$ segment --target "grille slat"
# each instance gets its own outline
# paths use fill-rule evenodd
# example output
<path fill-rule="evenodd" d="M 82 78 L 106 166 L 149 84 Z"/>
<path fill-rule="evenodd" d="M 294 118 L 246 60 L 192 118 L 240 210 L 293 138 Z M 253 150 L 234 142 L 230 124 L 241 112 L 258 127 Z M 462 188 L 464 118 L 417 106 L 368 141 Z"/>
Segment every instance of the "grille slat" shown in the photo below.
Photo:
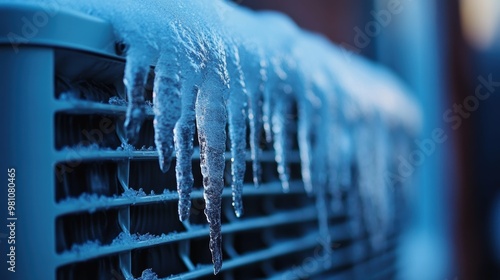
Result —
<path fill-rule="evenodd" d="M 223 265 L 221 271 L 224 271 L 259 262 L 285 255 L 306 250 L 317 246 L 317 241 L 318 235 L 312 234 L 292 241 L 286 241 L 259 251 L 242 255 L 236 259 L 226 260 Z M 213 274 L 213 269 L 209 264 L 207 266 L 200 268 L 195 271 L 185 273 L 178 277 L 166 278 L 163 279 L 197 279 L 200 277 L 208 276 Z"/>
<path fill-rule="evenodd" d="M 91 101 L 79 100 L 65 101 L 57 100 L 55 103 L 55 111 L 78 115 L 94 114 L 117 115 L 115 116 L 125 115 L 126 111 L 126 106 L 122 106 L 95 102 Z M 151 108 L 147 106 L 146 113 L 147 118 L 153 118 L 153 112 Z"/>
<path fill-rule="evenodd" d="M 380 276 L 393 271 L 394 263 L 381 267 L 374 266 L 381 262 L 393 260 L 395 257 L 395 252 L 391 250 L 392 243 L 396 243 L 394 239 L 390 239 L 386 251 L 375 253 L 371 256 L 364 254 L 354 254 L 351 252 L 356 251 L 355 247 L 367 247 L 368 239 L 365 237 L 342 248 L 334 250 L 334 254 L 332 259 L 332 263 L 330 267 L 322 267 L 318 265 L 314 268 L 309 263 L 305 261 L 292 269 L 280 272 L 268 278 L 272 280 L 293 279 L 316 279 L 314 276 L 321 275 L 318 279 L 357 279 L 361 277 L 365 278 L 368 274 L 370 279 L 375 279 L 373 273 L 381 269 Z M 330 271 L 330 273 L 324 274 L 325 271 Z M 391 279 L 390 278 L 379 278 L 381 279 Z"/>
<path fill-rule="evenodd" d="M 178 200 L 178 196 L 177 192 L 172 192 L 170 193 L 132 197 L 109 197 L 87 196 L 76 198 L 71 198 L 63 200 L 57 204 L 57 210 L 58 215 L 70 214 L 71 213 L 92 212 L 101 209 L 107 209 L 127 207 L 131 205 L 141 205 L 152 204 L 161 202 L 176 201 Z M 248 184 L 244 185 L 243 190 L 246 197 L 259 196 L 276 196 L 283 195 L 282 187 L 280 182 L 272 182 L 268 183 L 263 183 L 259 188 L 255 188 L 252 184 Z M 298 181 L 290 181 L 290 192 L 287 194 L 302 194 L 306 196 L 303 190 L 302 183 Z M 191 199 L 203 199 L 203 190 L 199 189 L 194 189 L 191 195 Z M 231 198 L 231 189 L 225 188 L 222 194 L 223 198 Z"/>
<path fill-rule="evenodd" d="M 66 148 L 62 151 L 60 151 L 55 154 L 55 158 L 62 162 L 67 161 L 80 161 L 103 160 L 121 160 L 133 158 L 135 160 L 158 159 L 157 151 L 141 150 L 124 150 L 88 149 Z M 273 151 L 262 151 L 261 155 L 259 158 L 260 162 L 264 163 L 269 162 L 274 162 L 275 155 Z M 300 157 L 297 151 L 289 152 L 289 164 L 300 163 Z M 195 160 L 200 160 L 199 149 L 195 147 L 192 159 Z M 231 156 L 228 151 L 225 156 L 227 161 L 231 160 Z M 246 153 L 246 160 L 251 161 L 250 153 Z"/>
<path fill-rule="evenodd" d="M 79 262 L 95 258 L 102 256 L 115 254 L 141 248 L 145 248 L 197 238 L 202 238 L 207 236 L 208 232 L 208 227 L 201 228 L 155 238 L 145 241 L 138 241 L 132 244 L 112 244 L 108 246 L 103 246 L 96 250 L 91 250 L 87 252 L 82 251 L 78 252 L 65 252 L 60 255 L 59 261 L 61 265 L 73 262 Z M 311 207 L 298 210 L 280 213 L 258 218 L 244 220 L 222 226 L 223 230 L 223 234 L 229 234 L 264 228 L 290 224 L 295 224 L 310 221 L 317 219 L 317 214 L 315 208 Z"/>

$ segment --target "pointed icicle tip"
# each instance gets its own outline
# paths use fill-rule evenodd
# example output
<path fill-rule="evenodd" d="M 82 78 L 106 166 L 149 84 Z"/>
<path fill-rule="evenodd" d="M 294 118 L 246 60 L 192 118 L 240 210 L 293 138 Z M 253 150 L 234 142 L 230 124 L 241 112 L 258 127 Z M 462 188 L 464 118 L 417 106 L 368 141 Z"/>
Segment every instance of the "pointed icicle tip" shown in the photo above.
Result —
<path fill-rule="evenodd" d="M 162 157 L 160 158 L 159 159 L 159 165 L 162 172 L 165 173 L 170 169 L 171 163 L 171 157 L 170 157 L 167 159 L 163 157 Z"/>
<path fill-rule="evenodd" d="M 174 140 L 176 155 L 176 168 L 175 166 L 177 185 L 177 189 L 179 196 L 178 210 L 180 220 L 183 221 L 189 218 L 191 206 L 190 194 L 191 194 L 194 181 L 192 170 L 193 140 L 195 132 L 195 123 L 194 104 L 196 97 L 196 91 L 193 90 L 184 92 L 182 99 L 182 115 L 174 130 Z"/>
<path fill-rule="evenodd" d="M 214 260 L 214 275 L 217 275 L 220 271 L 222 267 L 222 260 L 220 260 L 216 262 Z"/>
<path fill-rule="evenodd" d="M 233 201 L 233 205 L 235 213 L 235 214 L 237 218 L 241 218 L 242 217 L 244 213 L 244 209 L 242 205 L 236 205 Z"/>

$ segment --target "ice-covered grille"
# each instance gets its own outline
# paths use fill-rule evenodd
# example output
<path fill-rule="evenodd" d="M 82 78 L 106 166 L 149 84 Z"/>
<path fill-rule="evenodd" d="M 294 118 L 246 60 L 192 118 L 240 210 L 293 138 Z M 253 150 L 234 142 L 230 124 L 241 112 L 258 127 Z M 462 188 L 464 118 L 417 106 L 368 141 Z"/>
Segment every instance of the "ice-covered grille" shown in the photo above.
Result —
<path fill-rule="evenodd" d="M 55 96 L 58 107 L 54 112 L 55 142 L 57 153 L 54 172 L 56 209 L 55 219 L 57 254 L 57 279 L 121 279 L 140 277 L 144 270 L 151 268 L 160 278 L 176 277 L 186 279 L 214 278 L 208 246 L 208 227 L 203 212 L 204 206 L 201 173 L 199 167 L 199 153 L 195 152 L 193 158 L 193 171 L 195 180 L 190 222 L 181 223 L 178 218 L 175 174 L 173 168 L 164 175 L 158 167 L 156 151 L 149 147 L 154 145 L 152 129 L 144 124 L 138 144 L 134 146 L 122 145 L 120 131 L 127 108 L 104 101 L 121 93 L 111 91 L 109 85 L 121 81 L 121 67 L 117 67 L 116 77 L 87 92 L 100 102 L 88 100 L 77 85 L 70 84 L 73 92 L 56 92 Z M 346 211 L 329 212 L 333 240 L 331 244 L 334 265 L 330 268 L 323 267 L 320 236 L 318 232 L 318 216 L 313 197 L 306 195 L 300 176 L 300 162 L 297 144 L 290 158 L 292 179 L 290 193 L 284 193 L 277 173 L 273 150 L 262 141 L 262 185 L 256 189 L 253 184 L 248 150 L 244 192 L 245 216 L 236 218 L 231 205 L 231 190 L 228 182 L 223 194 L 223 239 L 224 263 L 221 275 L 225 279 L 249 279 L 260 278 L 288 279 L 310 277 L 328 272 L 334 275 L 369 275 L 373 272 L 381 273 L 381 279 L 391 275 L 394 256 L 395 239 L 384 248 L 373 251 L 357 214 Z M 357 191 L 343 193 L 345 206 L 357 196 Z M 56 64 L 57 79 L 72 80 L 60 73 Z M 225 178 L 230 182 L 230 169 L 228 165 Z M 87 55 L 72 51 L 73 58 Z M 112 64 L 123 65 L 123 61 L 115 60 Z M 86 84 L 99 84 L 92 80 L 87 80 Z M 86 71 L 84 75 L 95 76 Z M 226 160 L 231 160 L 228 152 Z"/>
<path fill-rule="evenodd" d="M 29 124 L 29 128 L 13 136 L 29 147 L 24 162 L 15 160 L 16 156 L 9 153 L 8 158 L 22 168 L 33 170 L 33 178 L 27 179 L 26 190 L 19 198 L 26 223 L 19 228 L 20 239 L 33 241 L 19 254 L 19 263 L 32 265 L 32 269 L 18 272 L 19 279 L 28 279 L 34 273 L 45 279 L 118 279 L 137 278 L 148 274 L 148 268 L 162 278 L 199 279 L 205 278 L 242 279 L 270 278 L 275 279 L 325 278 L 363 278 L 388 279 L 393 275 L 398 224 L 386 233 L 386 241 L 375 246 L 363 219 L 358 181 L 359 165 L 351 164 L 351 187 L 335 194 L 338 199 L 326 199 L 333 204 L 326 207 L 332 240 L 324 240 L 318 229 L 319 215 L 314 197 L 305 193 L 302 178 L 296 128 L 290 128 L 291 152 L 287 153 L 291 174 L 289 192 L 284 194 L 277 169 L 272 145 L 262 140 L 260 162 L 263 172 L 260 188 L 254 188 L 249 148 L 247 154 L 243 202 L 245 206 L 245 216 L 236 219 L 231 203 L 229 151 L 226 152 L 226 169 L 222 208 L 222 225 L 224 262 L 220 275 L 214 276 L 208 244 L 208 226 L 205 218 L 199 152 L 195 151 L 192 161 L 194 184 L 189 222 L 180 222 L 177 213 L 176 175 L 173 167 L 164 175 L 158 166 L 158 155 L 154 146 L 153 111 L 147 106 L 145 121 L 134 146 L 127 144 L 124 127 L 127 104 L 123 82 L 125 60 L 113 52 L 115 42 L 109 25 L 96 19 L 80 18 L 70 13 L 66 19 L 54 18 L 54 24 L 62 25 L 69 18 L 84 30 L 86 22 L 101 36 L 86 45 L 74 38 L 47 38 L 44 33 L 19 46 L 16 54 L 8 38 L 0 40 L 0 57 L 7 67 L 21 69 L 4 77 L 9 102 L 21 109 L 9 116 L 13 119 L 12 129 Z M 14 7 L 14 12 L 0 6 L 0 12 L 21 17 L 38 12 L 37 8 Z M 150 71 L 146 88 L 146 99 L 151 102 L 154 72 Z M 331 248 L 331 265 L 325 266 L 324 248 Z M 31 85 L 22 85 L 26 74 L 36 78 Z M 31 97 L 34 102 L 23 107 L 19 104 Z M 41 259 L 32 262 L 28 257 L 37 253 Z M 290 119 L 297 125 L 297 115 L 291 115 Z M 332 202 L 342 202 L 342 208 Z"/>

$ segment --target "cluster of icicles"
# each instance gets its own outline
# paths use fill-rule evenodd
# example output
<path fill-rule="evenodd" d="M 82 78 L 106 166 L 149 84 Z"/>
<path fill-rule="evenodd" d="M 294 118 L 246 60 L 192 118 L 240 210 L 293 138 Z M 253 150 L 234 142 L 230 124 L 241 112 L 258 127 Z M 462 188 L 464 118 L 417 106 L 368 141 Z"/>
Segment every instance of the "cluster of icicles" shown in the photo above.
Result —
<path fill-rule="evenodd" d="M 363 209 L 373 225 L 373 231 L 381 231 L 391 218 L 390 186 L 383 176 L 395 166 L 396 157 L 409 153 L 409 139 L 419 128 L 419 112 L 396 79 L 384 69 L 334 46 L 321 36 L 302 31 L 287 17 L 275 12 L 253 12 L 220 0 L 91 1 L 43 0 L 61 4 L 105 19 L 115 27 L 117 37 L 127 45 L 125 79 L 129 101 L 125 126 L 127 137 L 131 141 L 136 137 L 146 115 L 144 89 L 150 65 L 155 65 L 154 96 L 154 115 L 155 141 L 161 169 L 166 172 L 174 155 L 179 197 L 178 209 L 180 221 L 188 220 L 190 211 L 190 195 L 193 185 L 192 162 L 194 134 L 197 129 L 200 148 L 201 166 L 206 207 L 205 212 L 210 228 L 210 246 L 215 274 L 222 268 L 221 239 L 221 196 L 224 185 L 226 138 L 226 124 L 229 129 L 233 202 L 235 212 L 238 217 L 243 213 L 242 192 L 245 169 L 247 129 L 248 124 L 254 183 L 259 184 L 259 143 L 261 135 L 273 144 L 279 175 L 284 191 L 288 191 L 290 174 L 287 163 L 290 149 L 289 129 L 291 120 L 288 116 L 294 103 L 298 105 L 298 134 L 303 182 L 307 192 L 316 195 L 321 234 L 329 236 L 326 193 L 338 193 L 340 189 L 352 186 L 352 164 L 358 165 L 357 184 L 365 205 Z"/>

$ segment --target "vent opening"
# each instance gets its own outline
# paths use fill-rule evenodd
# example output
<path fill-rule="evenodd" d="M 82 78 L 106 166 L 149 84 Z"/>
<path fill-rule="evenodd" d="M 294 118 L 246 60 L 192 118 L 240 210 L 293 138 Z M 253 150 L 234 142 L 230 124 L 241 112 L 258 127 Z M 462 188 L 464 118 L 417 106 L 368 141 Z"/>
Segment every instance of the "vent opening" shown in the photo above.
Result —
<path fill-rule="evenodd" d="M 175 176 L 175 159 L 172 163 L 171 167 L 167 173 L 163 173 L 159 167 L 157 158 L 152 160 L 135 160 L 130 162 L 129 187 L 135 190 L 142 188 L 145 193 L 148 194 L 152 193 L 161 194 L 166 190 L 168 192 L 175 192 L 177 187 Z"/>
<path fill-rule="evenodd" d="M 101 148 L 116 149 L 122 144 L 116 130 L 118 121 L 123 122 L 125 116 L 101 115 L 94 114 L 90 115 L 76 115 L 64 113 L 56 113 L 55 120 L 55 131 L 56 149 L 60 150 L 64 148 L 81 148 L 79 149 L 90 148 L 94 149 Z"/>
<path fill-rule="evenodd" d="M 56 202 L 69 198 L 76 198 L 84 194 L 94 194 L 100 196 L 106 196 L 110 197 L 118 195 L 123 191 L 117 179 L 117 162 L 109 161 L 93 161 L 87 162 L 75 161 L 58 163 L 55 168 L 56 196 Z"/>
<path fill-rule="evenodd" d="M 158 275 L 158 277 L 162 278 L 181 273 L 187 270 L 178 253 L 179 251 L 179 244 L 177 243 L 164 245 L 137 250 L 133 250 L 131 254 L 132 264 L 132 273 L 135 278 L 139 278 L 144 270 L 150 269 Z"/>
<path fill-rule="evenodd" d="M 108 257 L 91 260 L 89 261 L 71 264 L 61 267 L 57 269 L 57 280 L 86 280 L 90 279 L 99 280 L 123 280 L 126 278 L 122 275 L 119 264 L 119 260 L 117 256 L 111 256 L 113 257 Z"/>
<path fill-rule="evenodd" d="M 65 215 L 57 218 L 56 223 L 56 236 L 57 252 L 69 251 L 78 252 L 97 248 L 103 245 L 111 244 L 113 240 L 117 237 L 122 230 L 121 229 L 118 220 L 118 210 L 110 210 L 108 211 L 100 211 L 93 213 L 84 213 Z"/>
<path fill-rule="evenodd" d="M 147 234 L 157 235 L 184 232 L 185 228 L 178 218 L 177 211 L 177 202 L 164 202 L 166 203 L 161 203 L 137 206 L 132 206 L 130 209 L 130 218 L 131 222 L 130 231 L 133 234 L 137 233 L 142 235 Z"/>

